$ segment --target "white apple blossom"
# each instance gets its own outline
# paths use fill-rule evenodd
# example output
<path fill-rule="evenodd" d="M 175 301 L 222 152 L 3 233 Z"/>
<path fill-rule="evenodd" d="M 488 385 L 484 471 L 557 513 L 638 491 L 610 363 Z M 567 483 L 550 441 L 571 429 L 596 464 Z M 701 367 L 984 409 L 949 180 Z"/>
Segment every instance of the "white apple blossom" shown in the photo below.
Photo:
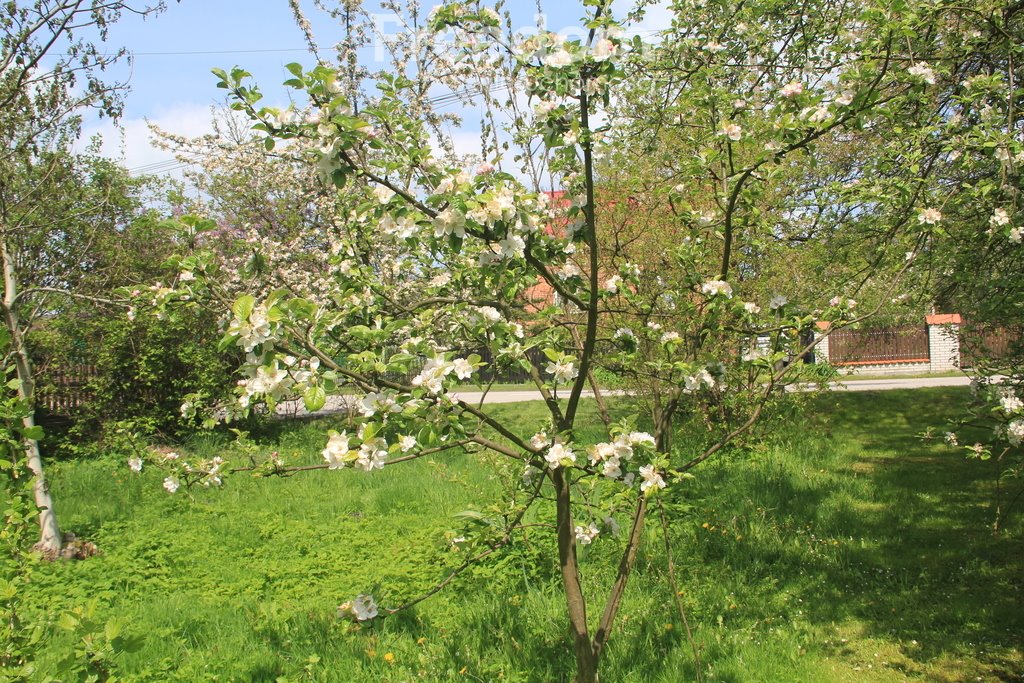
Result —
<path fill-rule="evenodd" d="M 639 473 L 643 480 L 640 486 L 641 492 L 646 492 L 652 488 L 663 489 L 666 487 L 666 483 L 659 472 L 655 468 L 653 464 L 649 464 L 639 468 Z"/>
<path fill-rule="evenodd" d="M 135 472 L 141 472 L 143 466 L 143 462 L 141 458 L 137 457 L 133 457 L 128 460 L 128 464 L 130 469 Z"/>
<path fill-rule="evenodd" d="M 541 117 L 545 117 L 553 111 L 558 106 L 555 102 L 548 100 L 542 100 L 534 106 L 534 111 L 537 116 Z"/>
<path fill-rule="evenodd" d="M 246 320 L 234 318 L 227 329 L 228 334 L 238 335 L 237 345 L 248 353 L 252 352 L 255 348 L 270 341 L 274 340 L 275 336 L 268 318 L 267 310 L 264 305 L 256 305 Z"/>
<path fill-rule="evenodd" d="M 559 467 L 566 467 L 570 466 L 576 462 L 576 456 L 570 447 L 560 442 L 556 442 L 549 448 L 544 457 L 550 469 L 556 469 Z"/>
<path fill-rule="evenodd" d="M 365 442 L 360 446 L 357 459 L 354 462 L 354 467 L 369 472 L 375 469 L 383 469 L 388 455 L 387 444 L 383 438 L 377 437 Z"/>
<path fill-rule="evenodd" d="M 616 44 L 607 38 L 603 38 L 596 41 L 592 49 L 592 58 L 597 62 L 603 62 L 614 56 L 617 50 Z"/>
<path fill-rule="evenodd" d="M 654 436 L 646 432 L 631 432 L 628 436 L 628 442 L 633 446 L 640 446 L 652 449 L 656 448 L 656 442 Z"/>
<path fill-rule="evenodd" d="M 732 287 L 728 282 L 720 280 L 712 280 L 704 283 L 701 288 L 702 293 L 708 296 L 723 296 L 726 298 L 731 298 L 733 293 Z"/>
<path fill-rule="evenodd" d="M 454 373 L 455 372 L 457 378 L 463 380 L 469 379 L 472 375 L 474 368 L 472 364 L 467 359 L 461 358 L 453 360 Z"/>
<path fill-rule="evenodd" d="M 415 387 L 425 387 L 430 394 L 437 395 L 443 393 L 443 379 L 454 371 L 454 364 L 447 361 L 442 357 L 435 357 L 427 361 L 421 371 L 411 380 L 411 384 Z"/>
<path fill-rule="evenodd" d="M 1024 403 L 1016 394 L 1011 391 L 1004 391 L 1000 399 L 1000 405 L 1003 411 L 1007 414 L 1011 414 L 1019 412 L 1024 408 Z"/>
<path fill-rule="evenodd" d="M 368 595 L 358 595 L 353 601 L 346 602 L 339 606 L 338 611 L 339 618 L 351 618 L 357 621 L 368 621 L 378 616 L 379 612 L 378 607 L 373 598 Z"/>
<path fill-rule="evenodd" d="M 388 187 L 383 185 L 376 185 L 373 190 L 373 195 L 380 204 L 386 204 L 396 195 L 395 191 Z"/>
<path fill-rule="evenodd" d="M 788 304 L 788 299 L 785 295 L 779 294 L 775 294 L 772 298 L 769 303 L 769 309 L 774 310 L 780 309 Z"/>
<path fill-rule="evenodd" d="M 175 493 L 179 489 L 180 485 L 180 481 L 177 477 L 173 476 L 169 476 L 164 479 L 163 483 L 163 487 L 170 493 Z"/>
<path fill-rule="evenodd" d="M 748 314 L 755 315 L 761 312 L 761 308 L 756 303 L 752 302 L 746 302 L 742 305 L 744 309 Z"/>
<path fill-rule="evenodd" d="M 722 126 L 719 133 L 733 141 L 737 141 L 741 140 L 743 134 L 742 127 L 737 124 L 729 122 L 725 122 Z"/>
<path fill-rule="evenodd" d="M 908 69 L 908 73 L 930 85 L 934 85 L 936 82 L 936 76 L 934 71 L 927 64 L 922 62 L 913 66 Z"/>
<path fill-rule="evenodd" d="M 1017 418 L 1013 420 L 1006 425 L 1006 437 L 1011 446 L 1021 446 L 1022 441 L 1024 441 L 1024 419 Z"/>
<path fill-rule="evenodd" d="M 331 433 L 327 444 L 325 448 L 322 452 L 322 456 L 328 465 L 328 469 L 332 470 L 344 468 L 346 463 L 345 459 L 349 452 L 349 444 L 350 438 L 348 434 L 344 431 L 340 433 L 335 432 Z"/>
<path fill-rule="evenodd" d="M 454 209 L 449 208 L 437 214 L 433 220 L 434 235 L 439 238 L 443 238 L 450 235 L 454 235 L 459 238 L 465 238 L 465 216 Z"/>
<path fill-rule="evenodd" d="M 559 49 L 547 55 L 543 60 L 544 65 L 553 68 L 563 68 L 572 64 L 573 60 L 573 56 L 563 48 L 559 48 Z"/>
<path fill-rule="evenodd" d="M 582 545 L 589 545 L 599 535 L 599 530 L 595 525 L 591 524 L 586 527 L 577 525 L 574 530 L 576 541 Z"/>
<path fill-rule="evenodd" d="M 943 218 L 942 214 L 938 209 L 932 208 L 924 208 L 919 211 L 918 216 L 919 222 L 926 224 L 931 224 L 933 225 L 939 223 Z"/>
<path fill-rule="evenodd" d="M 572 361 L 552 361 L 547 365 L 545 369 L 548 374 L 552 375 L 556 382 L 565 383 L 574 380 L 578 374 L 578 370 Z"/>
<path fill-rule="evenodd" d="M 359 406 L 360 411 L 364 417 L 372 417 L 377 414 L 397 413 L 402 411 L 402 407 L 396 402 L 393 395 L 386 393 L 370 392 L 360 401 Z"/>
<path fill-rule="evenodd" d="M 795 97 L 803 92 L 803 84 L 798 81 L 791 81 L 781 88 L 779 92 L 781 96 L 789 98 Z"/>
<path fill-rule="evenodd" d="M 605 281 L 605 290 L 613 294 L 617 293 L 618 289 L 622 282 L 622 278 L 618 275 L 613 275 Z"/>
<path fill-rule="evenodd" d="M 530 443 L 532 447 L 538 450 L 546 447 L 551 444 L 550 440 L 545 432 L 536 433 L 530 440 Z"/>
<path fill-rule="evenodd" d="M 635 340 L 635 334 L 632 329 L 628 328 L 618 328 L 613 335 L 613 340 L 620 340 L 624 339 L 631 340 Z"/>
<path fill-rule="evenodd" d="M 1009 224 L 1010 220 L 1010 216 L 1006 210 L 1001 208 L 996 208 L 989 220 L 990 225 L 994 227 L 1003 226 Z"/>
<path fill-rule="evenodd" d="M 417 447 L 417 441 L 415 437 L 407 435 L 399 437 L 398 442 L 400 449 L 403 453 L 407 453 Z"/>
<path fill-rule="evenodd" d="M 488 328 L 498 323 L 502 320 L 502 315 L 497 309 L 491 306 L 480 306 L 473 309 L 478 319 Z"/>

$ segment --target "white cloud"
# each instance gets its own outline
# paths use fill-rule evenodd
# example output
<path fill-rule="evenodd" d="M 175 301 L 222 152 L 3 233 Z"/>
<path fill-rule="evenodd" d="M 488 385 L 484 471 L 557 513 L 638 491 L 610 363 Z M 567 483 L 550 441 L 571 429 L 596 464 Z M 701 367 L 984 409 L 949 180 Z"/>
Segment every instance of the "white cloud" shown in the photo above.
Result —
<path fill-rule="evenodd" d="M 102 155 L 119 161 L 132 172 L 162 172 L 170 169 L 170 176 L 181 177 L 180 169 L 174 169 L 178 165 L 170 153 L 151 146 L 152 134 L 149 128 L 149 122 L 168 132 L 189 137 L 194 137 L 213 132 L 211 121 L 213 115 L 209 104 L 180 103 L 158 109 L 156 114 L 147 118 L 123 118 L 116 127 L 109 119 L 84 126 L 80 146 L 84 147 L 96 134 L 102 137 L 102 144 L 100 150 Z"/>

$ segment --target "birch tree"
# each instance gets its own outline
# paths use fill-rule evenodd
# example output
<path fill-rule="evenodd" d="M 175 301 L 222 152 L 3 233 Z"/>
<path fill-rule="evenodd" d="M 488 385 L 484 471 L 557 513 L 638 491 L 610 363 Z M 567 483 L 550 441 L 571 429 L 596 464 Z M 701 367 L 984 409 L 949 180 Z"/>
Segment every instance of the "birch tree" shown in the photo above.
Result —
<path fill-rule="evenodd" d="M 62 541 L 54 504 L 45 478 L 34 417 L 34 374 L 26 337 L 27 328 L 48 310 L 48 300 L 56 293 L 70 293 L 71 274 L 88 254 L 90 221 L 103 221 L 111 203 L 99 193 L 85 199 L 75 188 L 77 170 L 69 151 L 79 134 L 85 114 L 118 117 L 126 84 L 104 82 L 103 69 L 127 55 L 123 50 L 108 54 L 105 43 L 108 27 L 124 12 L 150 14 L 160 7 L 138 7 L 120 0 L 36 0 L 7 2 L 0 6 L 0 191 L 0 267 L 4 283 L 0 312 L 10 339 L 5 365 L 13 364 L 20 398 L 30 407 L 24 420 L 27 463 L 35 478 L 35 500 L 40 512 L 41 537 L 36 547 L 47 557 L 57 557 Z M 69 196 L 85 202 L 68 201 Z"/>

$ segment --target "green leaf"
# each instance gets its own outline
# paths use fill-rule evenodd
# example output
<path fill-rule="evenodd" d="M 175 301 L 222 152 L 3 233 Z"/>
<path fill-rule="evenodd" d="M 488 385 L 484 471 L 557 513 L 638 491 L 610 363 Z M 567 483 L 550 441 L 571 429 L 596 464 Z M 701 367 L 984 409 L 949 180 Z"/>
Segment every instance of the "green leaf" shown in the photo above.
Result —
<path fill-rule="evenodd" d="M 418 443 L 421 447 L 436 447 L 440 442 L 435 431 L 431 425 L 422 427 L 416 439 Z"/>
<path fill-rule="evenodd" d="M 123 624 L 119 621 L 115 619 L 109 619 L 104 626 L 104 633 L 108 641 L 112 641 L 119 637 L 123 629 Z"/>
<path fill-rule="evenodd" d="M 310 412 L 314 412 L 322 409 L 326 402 L 326 392 L 324 388 L 319 386 L 312 386 L 307 388 L 303 395 L 303 399 L 306 410 Z"/>
<path fill-rule="evenodd" d="M 22 434 L 25 439 L 40 441 L 44 436 L 44 431 L 42 427 L 38 425 L 36 425 L 29 428 L 22 430 Z"/>
<path fill-rule="evenodd" d="M 236 318 L 247 321 L 255 305 L 255 299 L 250 295 L 243 295 L 236 300 L 232 307 L 232 311 Z"/>

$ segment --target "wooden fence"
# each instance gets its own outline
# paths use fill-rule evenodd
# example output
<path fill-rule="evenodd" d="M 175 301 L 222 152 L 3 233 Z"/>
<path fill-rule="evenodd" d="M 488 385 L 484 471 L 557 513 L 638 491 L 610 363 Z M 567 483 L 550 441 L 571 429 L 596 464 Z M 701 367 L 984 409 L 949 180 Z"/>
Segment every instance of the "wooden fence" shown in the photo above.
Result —
<path fill-rule="evenodd" d="M 87 365 L 78 365 L 55 369 L 46 373 L 36 384 L 36 405 L 54 415 L 69 415 L 93 397 L 87 386 L 96 376 L 97 372 L 95 367 Z"/>
<path fill-rule="evenodd" d="M 992 360 L 998 360 L 1009 357 L 1022 343 L 1022 330 L 1002 327 L 981 326 L 967 324 L 960 328 L 960 365 L 964 368 L 973 368 L 979 359 Z"/>
<path fill-rule="evenodd" d="M 925 326 L 866 330 L 841 330 L 829 335 L 828 358 L 833 365 L 847 365 L 929 362 L 930 358 L 928 330 Z"/>

